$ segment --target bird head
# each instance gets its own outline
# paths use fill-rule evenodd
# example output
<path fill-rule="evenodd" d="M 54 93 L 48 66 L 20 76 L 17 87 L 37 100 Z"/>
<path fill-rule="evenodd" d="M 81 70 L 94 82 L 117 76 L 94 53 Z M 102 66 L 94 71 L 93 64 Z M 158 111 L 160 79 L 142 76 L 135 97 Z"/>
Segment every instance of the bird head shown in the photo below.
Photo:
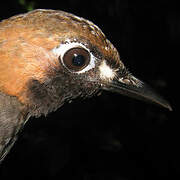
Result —
<path fill-rule="evenodd" d="M 97 26 L 91 22 L 83 18 L 78 17 L 72 14 L 61 11 L 51 10 L 44 10 L 40 9 L 12 17 L 4 21 L 0 22 L 0 162 L 2 161 L 17 138 L 17 133 L 29 118 L 31 116 L 39 116 L 54 111 L 66 102 L 79 97 L 89 97 L 102 90 L 115 92 L 132 97 L 152 102 L 171 110 L 171 106 L 167 102 L 144 83 L 132 75 L 126 68 L 120 59 L 118 51 L 111 43 Z"/>
<path fill-rule="evenodd" d="M 67 101 L 69 101 L 77 97 L 86 97 L 91 96 L 100 90 L 106 90 L 153 102 L 169 109 L 171 109 L 169 104 L 165 100 L 155 93 L 141 81 L 132 75 L 126 68 L 120 59 L 118 51 L 95 24 L 83 18 L 78 17 L 72 14 L 53 10 L 35 10 L 25 14 L 12 17 L 1 22 L 0 27 L 0 31 L 1 47 L 0 51 L 1 65 L 0 88 L 1 92 L 5 93 L 11 96 L 15 96 L 28 110 L 32 115 L 39 116 L 55 110 Z"/>

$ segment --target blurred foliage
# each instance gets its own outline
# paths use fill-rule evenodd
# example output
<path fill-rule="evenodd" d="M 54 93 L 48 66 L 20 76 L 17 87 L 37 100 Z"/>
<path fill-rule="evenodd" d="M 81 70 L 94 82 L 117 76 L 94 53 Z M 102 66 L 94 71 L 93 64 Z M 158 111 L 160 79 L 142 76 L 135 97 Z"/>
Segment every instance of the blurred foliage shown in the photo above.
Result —
<path fill-rule="evenodd" d="M 28 11 L 30 11 L 34 9 L 35 7 L 36 2 L 34 1 L 20 0 L 18 0 L 19 4 L 23 6 L 23 8 L 24 8 Z"/>

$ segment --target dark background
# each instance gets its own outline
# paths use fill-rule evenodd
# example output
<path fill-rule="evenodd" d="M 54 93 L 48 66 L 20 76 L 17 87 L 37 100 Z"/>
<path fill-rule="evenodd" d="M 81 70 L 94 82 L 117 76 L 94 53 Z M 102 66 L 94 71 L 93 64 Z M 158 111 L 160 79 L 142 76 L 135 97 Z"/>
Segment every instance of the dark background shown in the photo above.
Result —
<path fill-rule="evenodd" d="M 32 119 L 28 122 L 15 145 L 0 167 L 0 179 L 14 178 L 23 179 L 38 179 L 45 178 L 49 179 L 108 180 L 126 180 L 135 179 L 139 180 L 162 179 L 179 179 L 180 164 L 179 151 L 179 128 L 178 123 L 179 119 L 175 114 L 178 108 L 177 102 L 178 98 L 176 91 L 179 85 L 179 73 L 178 69 L 179 53 L 180 27 L 180 12 L 178 4 L 174 1 L 155 1 L 105 0 L 88 1 L 82 0 L 49 1 L 39 0 L 34 1 L 16 0 L 13 1 L 7 0 L 1 2 L 0 13 L 0 20 L 4 19 L 16 14 L 22 13 L 34 8 L 39 8 L 58 9 L 70 12 L 83 17 L 92 21 L 100 27 L 109 39 L 117 48 L 120 53 L 122 60 L 132 73 L 152 86 L 172 104 L 173 112 L 148 104 L 115 94 L 103 92 L 101 96 L 96 97 L 82 101 L 74 101 L 73 103 L 65 105 L 56 112 L 49 114 L 46 118 Z"/>

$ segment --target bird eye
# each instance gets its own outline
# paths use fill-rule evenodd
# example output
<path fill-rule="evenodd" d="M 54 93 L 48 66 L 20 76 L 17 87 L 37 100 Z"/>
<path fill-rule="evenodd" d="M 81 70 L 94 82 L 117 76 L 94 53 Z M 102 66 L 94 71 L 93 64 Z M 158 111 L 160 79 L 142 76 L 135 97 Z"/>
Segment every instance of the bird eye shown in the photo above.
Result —
<path fill-rule="evenodd" d="M 77 47 L 75 48 L 73 48 L 69 50 L 64 54 L 63 58 L 63 62 L 64 64 L 69 70 L 74 71 L 76 72 L 81 70 L 83 69 L 89 64 L 90 60 L 90 56 L 88 51 L 83 48 Z"/>

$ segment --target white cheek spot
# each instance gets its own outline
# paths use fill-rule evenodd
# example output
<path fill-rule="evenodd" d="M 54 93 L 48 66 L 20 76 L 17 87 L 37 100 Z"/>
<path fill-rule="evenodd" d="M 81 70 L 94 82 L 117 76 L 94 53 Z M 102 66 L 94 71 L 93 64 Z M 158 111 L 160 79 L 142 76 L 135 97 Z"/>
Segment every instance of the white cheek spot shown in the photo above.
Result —
<path fill-rule="evenodd" d="M 57 47 L 53 49 L 52 48 L 52 52 L 58 57 L 56 58 L 60 57 L 61 60 L 63 65 L 66 67 L 63 62 L 63 57 L 64 55 L 69 49 L 79 47 L 83 48 L 89 52 L 90 58 L 90 62 L 88 66 L 87 66 L 83 69 L 81 71 L 75 72 L 73 73 L 81 74 L 79 73 L 83 73 L 93 68 L 95 68 L 95 65 L 96 57 L 94 56 L 93 55 L 89 50 L 87 47 L 82 44 L 78 42 L 71 42 L 71 40 L 67 39 L 64 44 L 61 44 Z M 74 41 L 76 40 L 75 38 Z"/>
<path fill-rule="evenodd" d="M 106 46 L 105 45 L 105 50 L 108 51 L 110 49 Z"/>
<path fill-rule="evenodd" d="M 107 65 L 105 60 L 104 60 L 99 67 L 100 73 L 100 77 L 101 79 L 111 81 L 116 75 L 116 71 L 111 68 Z"/>

